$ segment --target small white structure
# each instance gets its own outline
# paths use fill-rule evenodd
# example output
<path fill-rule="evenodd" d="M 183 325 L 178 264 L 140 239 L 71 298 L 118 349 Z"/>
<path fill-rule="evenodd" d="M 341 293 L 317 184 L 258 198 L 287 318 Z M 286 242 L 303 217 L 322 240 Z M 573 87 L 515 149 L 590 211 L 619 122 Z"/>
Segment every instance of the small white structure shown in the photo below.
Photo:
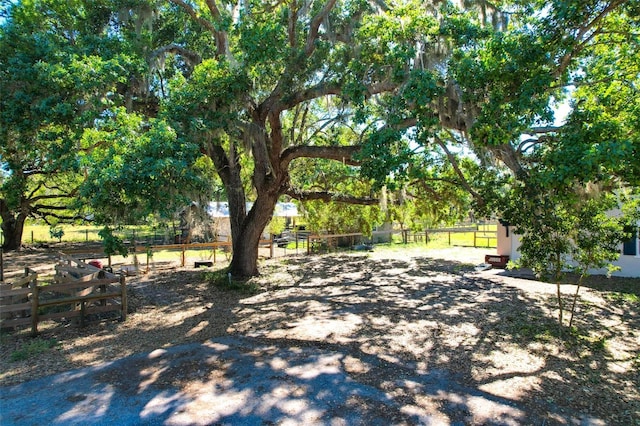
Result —
<path fill-rule="evenodd" d="M 637 222 L 635 230 L 635 234 L 631 239 L 620 246 L 620 258 L 612 264 L 621 268 L 621 269 L 612 273 L 613 276 L 628 277 L 640 277 L 640 222 Z M 498 224 L 497 234 L 497 255 L 502 256 L 509 256 L 509 260 L 517 260 L 521 256 L 519 251 L 520 243 L 520 237 L 512 231 L 514 228 L 503 222 Z M 606 274 L 606 269 L 598 269 L 590 271 L 591 274 Z"/>
<path fill-rule="evenodd" d="M 211 202 L 208 206 L 207 211 L 210 216 L 214 218 L 216 234 L 220 237 L 230 237 L 231 231 L 229 217 L 229 207 L 228 202 Z M 295 221 L 295 218 L 299 216 L 297 205 L 291 202 L 278 202 L 275 208 L 273 216 L 276 217 L 282 217 L 292 219 Z M 251 202 L 246 202 L 246 207 L 247 213 L 254 204 Z"/>

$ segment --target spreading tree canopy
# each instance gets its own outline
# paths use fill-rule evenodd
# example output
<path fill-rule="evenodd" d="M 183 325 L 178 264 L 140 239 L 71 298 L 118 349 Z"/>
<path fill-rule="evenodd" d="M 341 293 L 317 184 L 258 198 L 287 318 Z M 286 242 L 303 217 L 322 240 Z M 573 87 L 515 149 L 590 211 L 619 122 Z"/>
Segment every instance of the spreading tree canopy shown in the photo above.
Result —
<path fill-rule="evenodd" d="M 112 103 L 118 86 L 126 82 L 128 75 L 127 68 L 135 67 L 135 58 L 122 54 L 115 39 L 95 34 L 96 29 L 108 22 L 108 16 L 94 9 L 84 16 L 75 7 L 75 1 L 65 4 L 54 2 L 28 2 L 12 4 L 0 29 L 0 155 L 2 168 L 0 206 L 5 249 L 19 248 L 24 220 L 29 216 L 51 221 L 74 219 L 80 216 L 80 212 L 70 208 L 81 181 L 78 159 L 78 143 L 85 128 L 91 127 L 99 114 Z"/>
<path fill-rule="evenodd" d="M 297 0 L 268 2 L 199 0 L 79 1 L 53 6 L 55 2 L 35 0 L 14 5 L 3 27 L 3 46 L 11 39 L 4 36 L 24 8 L 63 9 L 73 18 L 42 32 L 47 36 L 60 32 L 71 49 L 90 22 L 96 43 L 108 43 L 114 49 L 89 48 L 78 56 L 83 61 L 119 61 L 112 88 L 88 91 L 104 104 L 88 108 L 95 116 L 76 128 L 53 116 L 50 122 L 81 130 L 71 140 L 105 144 L 96 150 L 87 149 L 81 194 L 90 194 L 94 209 L 107 212 L 107 201 L 117 195 L 117 210 L 136 211 L 153 196 L 131 194 L 130 190 L 153 191 L 142 183 L 169 174 L 172 185 L 183 182 L 178 169 L 200 174 L 189 166 L 195 161 L 193 147 L 210 159 L 223 185 L 230 206 L 233 248 L 230 271 L 235 277 L 257 274 L 258 242 L 279 197 L 376 205 L 380 188 L 402 189 L 411 183 L 435 198 L 453 194 L 452 186 L 472 194 L 477 209 L 503 210 L 496 188 L 514 188 L 515 180 L 531 187 L 540 155 L 552 156 L 579 141 L 584 146 L 573 154 L 586 155 L 599 167 L 597 152 L 614 149 L 622 163 L 606 162 L 598 174 L 580 175 L 581 165 L 591 160 L 566 155 L 559 169 L 566 170 L 567 181 L 581 185 L 609 175 L 606 187 L 637 185 L 638 123 L 638 20 L 640 4 L 637 0 L 501 1 L 379 1 Z M 137 163 L 124 153 L 144 153 L 143 144 L 157 144 L 156 158 L 178 156 L 181 160 L 170 164 L 171 173 L 148 174 L 142 161 Z M 323 187 L 307 180 L 329 162 L 334 162 L 360 184 Z M 573 100 L 574 109 L 566 125 L 558 126 L 553 117 L 555 103 Z M 3 122 L 3 144 L 22 136 L 12 118 Z M 90 168 L 93 152 L 115 165 Z M 136 128 L 128 133 L 113 123 L 129 123 Z M 90 104 L 74 101 L 73 120 L 79 118 L 78 107 Z M 460 159 L 466 151 L 475 154 L 476 163 Z M 46 133 L 41 125 L 31 133 L 41 140 Z M 25 61 L 25 69 L 38 68 L 40 61 Z M 125 186 L 125 174 L 136 181 L 141 185 Z M 99 76 L 89 82 L 105 85 L 110 81 Z M 246 212 L 246 198 L 254 200 L 253 208 Z M 2 57 L 2 73 L 12 62 Z M 80 19 L 77 11 L 96 11 Z M 93 140 L 85 132 L 104 132 Z M 13 96 L 15 85 L 2 86 Z M 17 168 L 6 176 L 16 180 Z"/>

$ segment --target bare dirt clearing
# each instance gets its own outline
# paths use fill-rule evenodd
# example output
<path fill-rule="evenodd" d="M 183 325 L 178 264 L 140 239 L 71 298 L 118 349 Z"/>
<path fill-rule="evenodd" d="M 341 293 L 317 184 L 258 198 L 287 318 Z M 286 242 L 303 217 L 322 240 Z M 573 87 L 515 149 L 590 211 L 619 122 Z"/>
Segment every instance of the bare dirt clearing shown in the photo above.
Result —
<path fill-rule="evenodd" d="M 602 291 L 600 282 L 582 290 L 576 321 L 577 331 L 563 341 L 557 338 L 555 286 L 497 275 L 492 271 L 477 273 L 473 268 L 488 250 L 455 248 L 435 251 L 406 250 L 346 253 L 268 261 L 262 266 L 265 273 L 254 282 L 261 292 L 251 296 L 218 290 L 203 281 L 202 271 L 189 268 L 155 272 L 129 280 L 131 312 L 126 322 L 103 322 L 80 329 L 71 326 L 43 332 L 41 339 L 57 339 L 58 346 L 22 361 L 8 362 L 12 353 L 28 344 L 31 339 L 23 333 L 2 335 L 0 384 L 8 385 L 75 368 L 93 366 L 127 356 L 181 344 L 237 336 L 294 353 L 305 350 L 340 354 L 340 368 L 352 378 L 398 402 L 402 408 L 388 419 L 390 423 L 411 423 L 427 415 L 443 424 L 453 423 L 526 424 L 535 423 L 640 424 L 640 280 L 611 280 L 604 283 L 624 292 Z M 418 378 L 427 376 L 437 371 L 458 385 L 475 390 L 486 401 L 495 398 L 524 407 L 513 415 L 475 402 L 473 398 L 460 401 L 442 389 L 432 392 Z M 181 369 L 182 378 L 164 373 L 148 380 L 193 390 L 203 383 Z M 264 351 L 260 363 L 287 362 Z M 374 404 L 353 400 L 363 411 L 374 410 Z M 563 286 L 567 299 L 575 287 Z M 131 371 L 131 386 L 141 386 Z"/>

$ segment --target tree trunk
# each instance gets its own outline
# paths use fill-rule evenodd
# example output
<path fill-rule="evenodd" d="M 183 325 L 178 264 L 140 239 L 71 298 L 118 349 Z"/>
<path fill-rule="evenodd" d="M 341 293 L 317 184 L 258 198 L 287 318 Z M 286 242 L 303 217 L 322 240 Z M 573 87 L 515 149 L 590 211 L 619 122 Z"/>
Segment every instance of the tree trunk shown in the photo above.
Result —
<path fill-rule="evenodd" d="M 233 232 L 233 253 L 231 262 L 229 267 L 229 271 L 234 278 L 244 279 L 253 276 L 258 275 L 258 254 L 259 242 L 265 228 L 271 219 L 277 202 L 277 196 L 259 196 L 252 208 L 247 215 L 241 225 L 239 231 Z"/>
<path fill-rule="evenodd" d="M 584 278 L 586 273 L 582 273 L 584 274 L 581 274 L 577 283 L 576 291 L 573 298 L 571 310 L 570 314 L 569 325 L 568 324 L 569 329 L 571 329 L 573 322 L 578 295 Z"/>
<path fill-rule="evenodd" d="M 14 215 L 7 207 L 4 200 L 0 200 L 0 213 L 3 221 L 1 227 L 4 241 L 2 247 L 6 251 L 18 250 L 21 246 L 22 237 L 24 228 L 24 225 L 27 215 L 20 213 Z"/>
<path fill-rule="evenodd" d="M 210 145 L 205 151 L 212 159 L 224 185 L 228 201 L 233 252 L 229 271 L 234 278 L 243 279 L 253 276 L 258 275 L 258 253 L 259 241 L 266 226 L 271 219 L 278 199 L 281 180 L 274 180 L 272 176 L 264 179 L 256 189 L 258 196 L 252 208 L 247 215 L 246 208 L 246 196 L 241 175 L 241 165 L 238 153 L 232 143 L 228 153 L 223 150 L 220 145 Z M 259 163 L 260 167 L 256 166 L 256 170 L 261 170 L 266 168 L 265 164 Z M 257 172 L 254 171 L 254 180 Z"/>
<path fill-rule="evenodd" d="M 557 281 L 556 284 L 557 302 L 558 300 L 559 311 L 558 318 L 560 330 L 560 334 L 562 334 L 563 324 L 563 310 L 564 308 L 562 298 L 561 289 L 561 285 L 559 281 Z"/>

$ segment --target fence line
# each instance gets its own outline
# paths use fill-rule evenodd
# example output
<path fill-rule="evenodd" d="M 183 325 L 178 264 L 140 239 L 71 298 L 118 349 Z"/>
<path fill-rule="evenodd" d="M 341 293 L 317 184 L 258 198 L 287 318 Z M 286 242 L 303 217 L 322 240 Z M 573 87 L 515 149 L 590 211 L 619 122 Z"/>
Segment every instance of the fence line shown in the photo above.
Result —
<path fill-rule="evenodd" d="M 297 254 L 300 241 L 307 254 L 318 251 L 325 251 L 339 247 L 352 247 L 356 245 L 386 242 L 391 242 L 395 235 L 400 235 L 401 242 L 406 244 L 410 242 L 427 244 L 437 238 L 445 238 L 448 245 L 453 246 L 495 248 L 497 244 L 497 232 L 473 230 L 466 228 L 448 228 L 444 229 L 432 229 L 421 232 L 413 232 L 405 230 L 373 231 L 371 235 L 360 233 L 323 234 L 314 234 L 307 232 L 293 233 L 289 236 L 294 239 L 283 242 L 273 236 L 269 239 L 260 240 L 259 247 L 269 249 L 269 258 L 276 257 L 276 247 L 284 250 L 283 256 L 288 256 L 287 246 L 295 241 Z M 133 241 L 133 245 L 130 249 L 130 254 L 146 254 L 146 267 L 148 271 L 154 251 L 175 251 L 180 252 L 180 266 L 184 267 L 186 263 L 186 252 L 191 250 L 208 249 L 212 250 L 212 262 L 206 261 L 196 262 L 196 266 L 204 265 L 209 266 L 218 262 L 219 250 L 223 250 L 228 261 L 228 253 L 232 253 L 232 243 L 228 241 L 155 245 L 145 245 L 141 242 Z M 107 259 L 110 267 L 112 258 L 100 250 L 79 250 L 68 250 L 67 253 L 79 259 Z M 139 265 L 133 266 L 137 269 Z"/>
<path fill-rule="evenodd" d="M 80 325 L 84 327 L 87 315 L 120 310 L 120 319 L 125 321 L 127 313 L 127 295 L 125 275 L 115 275 L 80 261 L 60 252 L 61 263 L 56 266 L 55 282 L 48 284 L 38 284 L 38 273 L 27 268 L 24 275 L 10 283 L 0 285 L 0 326 L 13 328 L 30 324 L 32 335 L 38 334 L 38 323 L 47 320 L 79 317 Z M 60 309 L 64 305 L 67 309 Z"/>
<path fill-rule="evenodd" d="M 449 247 L 452 245 L 475 247 L 495 248 L 497 245 L 497 231 L 480 231 L 458 230 L 430 230 L 426 232 L 426 237 L 428 242 L 429 235 L 440 234 L 446 234 Z M 452 244 L 452 235 L 461 234 L 468 234 L 473 232 L 473 243 L 466 244 L 466 241 L 460 242 L 460 239 L 458 238 L 457 244 Z M 487 242 L 483 246 L 479 243 L 483 240 Z M 495 240 L 495 245 L 490 243 Z"/>
<path fill-rule="evenodd" d="M 394 234 L 400 234 L 402 243 L 407 244 L 410 242 L 418 243 L 423 242 L 428 245 L 434 235 L 446 235 L 448 245 L 453 246 L 496 248 L 497 242 L 497 231 L 482 231 L 463 229 L 435 229 L 425 231 L 421 233 L 412 233 L 408 230 L 373 231 L 371 237 L 361 233 L 327 234 L 310 234 L 307 238 L 307 253 L 309 254 L 316 250 L 322 251 L 331 249 L 337 246 L 350 246 L 366 244 L 375 242 L 377 238 L 386 236 L 385 240 L 391 241 Z M 459 238 L 463 234 L 473 234 L 464 239 Z"/>
<path fill-rule="evenodd" d="M 370 236 L 361 233 L 323 234 L 312 234 L 306 231 L 292 233 L 289 240 L 283 241 L 272 235 L 270 239 L 260 240 L 259 247 L 269 250 L 269 257 L 288 256 L 294 249 L 288 247 L 295 241 L 295 254 L 299 254 L 299 248 L 308 254 L 318 251 L 325 251 L 339 247 L 353 247 L 357 245 L 393 242 L 395 235 L 400 235 L 401 242 L 406 244 L 410 242 L 428 244 L 437 238 L 451 246 L 495 248 L 497 244 L 497 231 L 484 231 L 465 228 L 445 228 L 443 229 L 431 229 L 421 232 L 412 232 L 408 230 L 395 230 L 373 231 Z M 149 270 L 154 251 L 180 251 L 180 264 L 183 268 L 186 264 L 188 250 L 212 249 L 213 262 L 205 261 L 196 262 L 196 266 L 211 266 L 218 261 L 220 250 L 224 252 L 225 260 L 229 258 L 228 254 L 232 252 L 232 243 L 228 241 L 219 241 L 202 243 L 147 245 L 143 242 L 133 240 L 129 252 L 135 255 L 146 254 L 146 270 Z M 112 256 L 105 254 L 101 246 L 91 249 L 65 249 L 67 255 L 79 260 L 98 259 L 108 259 L 108 266 L 112 266 Z M 133 267 L 136 273 L 139 267 L 135 256 Z M 131 271 L 131 267 L 124 266 L 123 271 L 128 275 Z M 283 249 L 276 252 L 276 248 Z"/>

